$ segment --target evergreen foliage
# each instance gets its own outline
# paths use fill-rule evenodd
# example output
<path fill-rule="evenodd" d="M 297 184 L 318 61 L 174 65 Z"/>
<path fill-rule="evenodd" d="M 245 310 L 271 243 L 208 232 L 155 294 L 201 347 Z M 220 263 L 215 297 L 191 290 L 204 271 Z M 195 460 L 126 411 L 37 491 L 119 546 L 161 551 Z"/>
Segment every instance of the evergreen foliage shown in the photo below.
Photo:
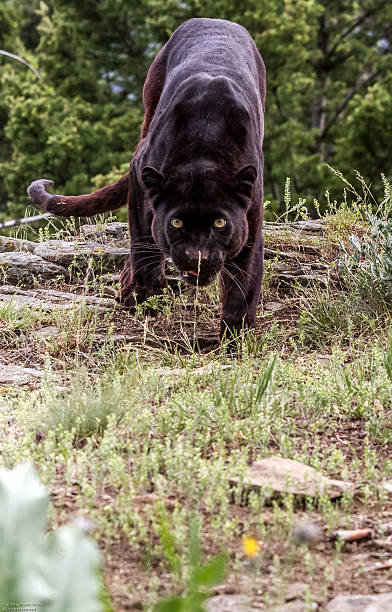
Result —
<path fill-rule="evenodd" d="M 191 17 L 212 17 L 233 20 L 245 26 L 254 38 L 267 66 L 267 93 L 265 159 L 265 192 L 276 212 L 281 209 L 285 176 L 291 177 L 293 190 L 309 198 L 321 198 L 327 186 L 333 190 L 337 180 L 323 164 L 328 162 L 350 177 L 356 168 L 370 184 L 382 172 L 389 177 L 392 173 L 392 104 L 390 94 L 392 83 L 392 5 L 382 0 L 249 0 L 245 3 L 235 0 L 192 0 L 186 3 L 175 0 L 70 0 L 66 3 L 56 0 L 4 0 L 0 7 L 0 48 L 22 56 L 36 67 L 42 76 L 41 80 L 23 66 L 5 57 L 0 57 L 0 215 L 7 218 L 23 214 L 28 201 L 24 191 L 30 181 L 39 177 L 55 179 L 57 193 L 87 193 L 125 170 L 138 139 L 143 113 L 141 98 L 143 83 L 149 66 L 158 49 L 181 23 Z"/>

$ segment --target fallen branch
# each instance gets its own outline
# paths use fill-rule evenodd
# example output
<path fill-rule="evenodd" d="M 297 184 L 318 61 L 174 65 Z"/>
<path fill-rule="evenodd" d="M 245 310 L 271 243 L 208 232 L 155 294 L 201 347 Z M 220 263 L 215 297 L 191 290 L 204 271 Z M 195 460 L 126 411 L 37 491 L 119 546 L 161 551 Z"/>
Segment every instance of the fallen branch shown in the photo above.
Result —
<path fill-rule="evenodd" d="M 21 218 L 14 220 L 7 221 L 3 222 L 0 222 L 0 229 L 5 228 L 17 226 L 42 220 L 46 218 L 52 217 L 55 216 L 50 213 L 46 213 L 42 214 L 29 217 Z"/>
<path fill-rule="evenodd" d="M 365 567 L 364 569 L 365 573 L 367 571 L 372 571 L 392 568 L 392 559 L 387 559 L 389 560 L 377 562 L 373 565 Z"/>
<path fill-rule="evenodd" d="M 342 540 L 345 542 L 351 542 L 358 541 L 369 538 L 372 534 L 372 530 L 369 528 L 362 528 L 364 529 L 346 530 L 339 530 L 335 531 L 331 534 L 332 539 L 337 539 Z"/>

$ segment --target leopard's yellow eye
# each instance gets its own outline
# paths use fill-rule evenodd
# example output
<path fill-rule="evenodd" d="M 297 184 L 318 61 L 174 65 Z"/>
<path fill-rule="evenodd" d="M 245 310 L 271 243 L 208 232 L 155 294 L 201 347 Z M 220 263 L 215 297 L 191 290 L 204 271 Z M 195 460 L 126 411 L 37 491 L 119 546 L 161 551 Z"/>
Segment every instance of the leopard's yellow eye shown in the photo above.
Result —
<path fill-rule="evenodd" d="M 215 219 L 213 224 L 215 228 L 220 229 L 222 229 L 227 224 L 226 219 L 222 218 L 218 218 L 216 219 Z"/>
<path fill-rule="evenodd" d="M 182 220 L 178 218 L 173 218 L 172 220 L 171 218 L 170 224 L 173 228 L 177 229 L 181 229 L 183 226 L 184 225 Z"/>

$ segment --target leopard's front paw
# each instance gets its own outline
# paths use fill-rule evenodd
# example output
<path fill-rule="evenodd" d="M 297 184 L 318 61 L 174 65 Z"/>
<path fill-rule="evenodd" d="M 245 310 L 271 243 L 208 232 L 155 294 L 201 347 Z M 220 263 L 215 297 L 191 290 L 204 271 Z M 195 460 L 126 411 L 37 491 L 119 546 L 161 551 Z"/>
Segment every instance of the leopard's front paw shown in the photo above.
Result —
<path fill-rule="evenodd" d="M 220 328 L 220 339 L 223 340 L 223 339 L 230 340 L 238 337 L 245 331 L 254 328 L 256 323 L 255 316 L 246 312 L 241 315 L 236 317 L 225 315 L 222 316 Z"/>
<path fill-rule="evenodd" d="M 148 288 L 134 284 L 129 284 L 131 285 L 122 286 L 115 298 L 117 302 L 128 308 L 131 312 L 135 312 L 137 306 L 144 305 L 149 314 L 154 315 L 156 314 L 156 309 L 154 305 L 146 303 L 147 300 L 152 297 L 163 293 L 164 287 Z"/>

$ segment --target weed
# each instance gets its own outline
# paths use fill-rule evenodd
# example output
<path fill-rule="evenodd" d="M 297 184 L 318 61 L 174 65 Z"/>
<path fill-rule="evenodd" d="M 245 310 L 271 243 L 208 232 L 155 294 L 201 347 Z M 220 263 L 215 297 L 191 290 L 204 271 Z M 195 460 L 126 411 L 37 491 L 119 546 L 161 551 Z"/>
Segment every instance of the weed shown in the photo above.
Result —
<path fill-rule="evenodd" d="M 7 302 L 0 304 L 0 338 L 3 342 L 9 340 L 17 338 L 22 333 L 31 330 L 35 325 L 39 319 L 39 314 L 30 308 L 16 305 L 12 299 Z"/>
<path fill-rule="evenodd" d="M 111 379 L 109 384 L 104 378 L 97 378 L 91 382 L 89 375 L 80 373 L 79 380 L 75 380 L 72 390 L 65 395 L 56 393 L 51 386 L 47 387 L 43 399 L 49 409 L 45 421 L 43 431 L 55 431 L 58 435 L 65 431 L 71 432 L 75 441 L 83 439 L 91 435 L 101 435 L 107 426 L 111 416 L 114 416 L 116 424 L 120 423 L 126 412 L 132 408 L 132 398 L 128 395 L 124 398 L 123 387 L 125 381 L 122 376 L 117 376 Z M 131 385 L 137 382 L 137 374 L 134 379 L 127 377 L 126 384 Z"/>
<path fill-rule="evenodd" d="M 207 564 L 202 565 L 200 559 L 200 545 L 198 527 L 194 522 L 191 528 L 191 539 L 189 553 L 189 566 L 188 583 L 185 595 L 178 597 L 171 598 L 156 605 L 153 612 L 204 612 L 205 609 L 203 603 L 208 597 L 208 591 L 215 585 L 220 583 L 224 579 L 226 564 L 226 557 L 222 555 L 218 556 Z"/>
<path fill-rule="evenodd" d="M 308 209 L 305 205 L 306 203 L 306 199 L 299 197 L 298 202 L 292 205 L 292 200 L 290 188 L 291 186 L 291 180 L 288 176 L 285 181 L 284 198 L 284 204 L 285 212 L 280 216 L 276 218 L 277 223 L 283 219 L 286 224 L 290 221 L 297 221 L 298 219 L 305 220 L 309 219 Z"/>
<path fill-rule="evenodd" d="M 301 290 L 300 305 L 301 313 L 298 322 L 299 339 L 303 346 L 314 348 L 329 348 L 335 344 L 347 345 L 363 333 L 371 333 L 383 325 L 383 316 L 373 309 L 370 304 L 365 303 L 359 294 L 355 292 L 324 290 L 315 286 L 310 290 Z"/>
<path fill-rule="evenodd" d="M 368 214 L 367 218 L 370 228 L 370 233 L 361 237 L 351 236 L 350 240 L 351 248 L 350 253 L 345 245 L 341 243 L 342 254 L 339 263 L 345 277 L 349 279 L 350 284 L 355 287 L 357 291 L 362 297 L 372 301 L 380 310 L 391 308 L 392 292 L 392 219 L 383 220 Z"/>

